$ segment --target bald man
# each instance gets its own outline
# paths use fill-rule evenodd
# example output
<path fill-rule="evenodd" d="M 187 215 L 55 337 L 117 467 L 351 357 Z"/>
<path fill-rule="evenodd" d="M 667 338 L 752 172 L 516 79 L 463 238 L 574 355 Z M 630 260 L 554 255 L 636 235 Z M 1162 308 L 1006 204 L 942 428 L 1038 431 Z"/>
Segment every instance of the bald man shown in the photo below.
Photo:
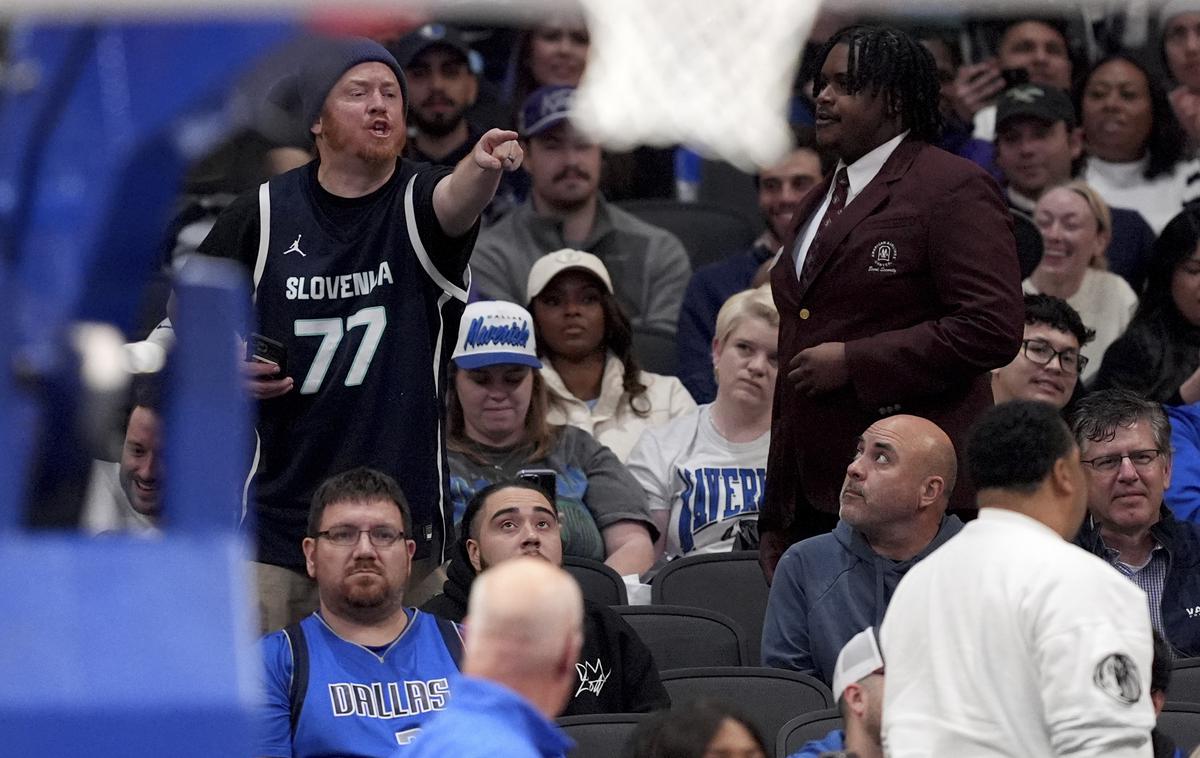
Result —
<path fill-rule="evenodd" d="M 462 676 L 457 680 L 450 706 L 428 723 L 411 747 L 398 748 L 392 758 L 455 757 L 549 758 L 564 755 L 574 746 L 553 722 L 575 690 L 577 680 L 575 666 L 582 642 L 583 599 L 578 585 L 566 572 L 538 558 L 520 557 L 505 562 L 478 576 L 472 584 L 467 616 Z"/>
<path fill-rule="evenodd" d="M 875 422 L 858 438 L 856 452 L 846 471 L 840 495 L 839 522 L 833 531 L 792 545 L 781 558 L 771 587 L 762 640 L 763 665 L 810 673 L 830 685 L 839 651 L 858 631 L 881 624 L 891 593 L 907 571 L 963 528 L 960 519 L 945 512 L 956 481 L 957 461 L 952 441 L 940 427 L 925 418 L 898 414 Z"/>

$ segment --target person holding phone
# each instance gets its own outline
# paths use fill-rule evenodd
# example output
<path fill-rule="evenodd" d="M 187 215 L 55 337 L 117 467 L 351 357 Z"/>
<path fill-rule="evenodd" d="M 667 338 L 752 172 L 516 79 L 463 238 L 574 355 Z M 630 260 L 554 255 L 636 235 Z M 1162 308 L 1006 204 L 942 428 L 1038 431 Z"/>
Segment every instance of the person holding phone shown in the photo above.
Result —
<path fill-rule="evenodd" d="M 548 423 L 546 385 L 541 376 L 532 316 L 517 304 L 498 301 L 481 301 L 467 305 L 453 353 L 448 402 L 448 452 L 451 495 L 456 523 L 461 533 L 463 512 L 472 496 L 489 484 L 531 469 L 550 469 L 556 473 L 555 503 L 562 526 L 563 552 L 604 562 L 623 575 L 640 574 L 650 568 L 657 528 L 647 508 L 643 490 L 616 456 L 589 434 L 575 427 Z"/>

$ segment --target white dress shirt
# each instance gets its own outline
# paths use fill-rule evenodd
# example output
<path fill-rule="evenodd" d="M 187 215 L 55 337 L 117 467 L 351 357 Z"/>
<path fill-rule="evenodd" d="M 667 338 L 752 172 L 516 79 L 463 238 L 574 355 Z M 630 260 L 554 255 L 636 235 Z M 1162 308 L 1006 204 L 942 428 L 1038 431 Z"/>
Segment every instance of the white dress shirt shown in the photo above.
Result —
<path fill-rule="evenodd" d="M 905 131 L 875 148 L 848 166 L 839 161 L 836 171 L 846 168 L 849 185 L 845 204 L 846 208 L 877 175 L 893 152 L 909 132 Z M 809 250 L 819 227 L 818 220 L 823 218 L 831 202 L 835 183 L 831 184 L 822 203 L 807 221 L 802 233 L 798 234 L 798 243 L 793 254 L 797 278 L 799 278 Z"/>

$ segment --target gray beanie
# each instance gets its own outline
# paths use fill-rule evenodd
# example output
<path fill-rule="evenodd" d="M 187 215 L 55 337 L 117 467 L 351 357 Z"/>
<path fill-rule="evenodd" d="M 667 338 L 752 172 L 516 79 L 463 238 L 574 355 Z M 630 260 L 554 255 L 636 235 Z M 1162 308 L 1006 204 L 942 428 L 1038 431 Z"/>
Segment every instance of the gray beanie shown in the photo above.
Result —
<path fill-rule="evenodd" d="M 401 68 L 391 53 L 380 44 L 367 38 L 356 37 L 323 40 L 312 50 L 294 80 L 299 97 L 304 127 L 306 131 L 318 117 L 329 92 L 345 72 L 357 65 L 368 62 L 379 62 L 388 66 L 396 75 L 401 91 L 405 112 L 407 116 L 409 97 L 406 79 Z"/>

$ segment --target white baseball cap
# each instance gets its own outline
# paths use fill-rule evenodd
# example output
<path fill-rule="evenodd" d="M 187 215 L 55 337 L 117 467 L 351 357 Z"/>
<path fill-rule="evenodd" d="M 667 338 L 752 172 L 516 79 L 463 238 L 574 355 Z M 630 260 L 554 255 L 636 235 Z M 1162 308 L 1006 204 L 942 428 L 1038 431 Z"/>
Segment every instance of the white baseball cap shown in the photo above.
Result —
<path fill-rule="evenodd" d="M 836 660 L 832 680 L 832 690 L 836 701 L 841 698 L 847 686 L 860 681 L 871 674 L 883 672 L 884 663 L 873 626 L 867 627 L 849 640 L 843 647 Z"/>
<path fill-rule="evenodd" d="M 587 271 L 599 278 L 610 294 L 614 292 L 610 276 L 603 262 L 596 256 L 590 253 L 573 249 L 565 248 L 545 255 L 535 262 L 530 271 L 527 284 L 527 302 L 531 302 L 549 283 L 555 276 L 567 270 L 576 269 Z"/>
<path fill-rule="evenodd" d="M 543 363 L 538 359 L 532 318 L 527 310 L 516 304 L 503 301 L 478 301 L 467 305 L 462 316 L 455 348 L 451 358 L 461 368 L 470 370 L 500 364 L 518 364 L 540 369 Z"/>

